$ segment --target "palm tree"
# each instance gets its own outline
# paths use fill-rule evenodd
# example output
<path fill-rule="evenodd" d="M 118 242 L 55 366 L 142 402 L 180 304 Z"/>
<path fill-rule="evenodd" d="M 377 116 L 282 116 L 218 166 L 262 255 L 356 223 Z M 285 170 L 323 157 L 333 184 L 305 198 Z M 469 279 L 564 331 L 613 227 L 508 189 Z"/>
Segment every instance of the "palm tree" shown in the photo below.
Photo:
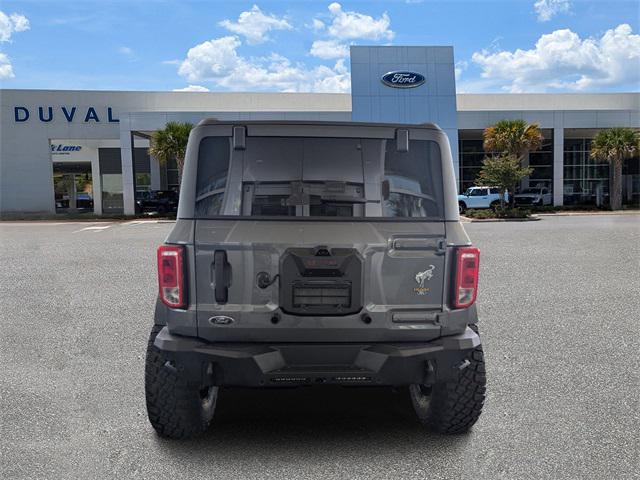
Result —
<path fill-rule="evenodd" d="M 483 133 L 483 147 L 486 152 L 493 152 L 501 157 L 508 157 L 516 159 L 519 166 L 522 166 L 522 161 L 529 152 L 538 150 L 541 146 L 544 139 L 537 123 L 529 124 L 525 121 L 521 119 L 504 119 L 485 129 Z M 510 192 L 510 206 L 513 207 L 515 199 L 513 195 L 514 192 Z"/>
<path fill-rule="evenodd" d="M 165 164 L 172 159 L 176 160 L 178 172 L 178 183 L 181 184 L 182 175 L 188 138 L 193 125 L 189 123 L 172 122 L 168 122 L 164 129 L 156 131 L 152 134 L 150 143 L 149 154 L 157 159 L 160 163 Z"/>
<path fill-rule="evenodd" d="M 608 162 L 613 168 L 613 186 L 610 198 L 610 205 L 612 210 L 619 210 L 622 206 L 622 170 L 623 162 L 638 155 L 640 151 L 640 134 L 632 129 L 620 127 L 602 130 L 597 134 L 591 144 L 590 157 L 594 159 L 602 160 Z"/>
<path fill-rule="evenodd" d="M 544 138 L 537 123 L 529 124 L 525 121 L 520 119 L 506 120 L 499 121 L 494 125 L 485 129 L 483 135 L 484 145 L 484 150 L 490 152 L 496 152 L 517 158 L 521 161 L 527 153 L 538 150 L 541 146 Z"/>

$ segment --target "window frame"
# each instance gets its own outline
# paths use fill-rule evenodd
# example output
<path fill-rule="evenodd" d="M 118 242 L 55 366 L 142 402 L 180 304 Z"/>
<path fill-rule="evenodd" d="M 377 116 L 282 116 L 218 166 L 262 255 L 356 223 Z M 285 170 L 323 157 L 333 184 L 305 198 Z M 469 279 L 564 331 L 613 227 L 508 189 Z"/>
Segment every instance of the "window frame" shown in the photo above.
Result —
<path fill-rule="evenodd" d="M 262 120 L 222 121 L 214 119 L 202 120 L 191 132 L 189 145 L 187 149 L 177 215 L 177 219 L 190 220 L 205 220 L 228 221 L 245 220 L 261 221 L 267 217 L 248 217 L 235 214 L 235 209 L 225 208 L 227 214 L 222 216 L 205 216 L 207 212 L 195 212 L 195 195 L 198 164 L 199 144 L 206 137 L 220 137 L 233 138 L 234 131 L 245 130 L 233 156 L 240 154 L 243 146 L 242 138 L 254 136 L 277 137 L 326 137 L 367 139 L 362 146 L 371 148 L 377 140 L 394 139 L 400 130 L 408 130 L 411 140 L 427 140 L 435 142 L 440 150 L 440 160 L 437 165 L 438 171 L 437 191 L 444 199 L 441 210 L 429 217 L 419 218 L 393 218 L 381 217 L 377 203 L 367 207 L 367 217 L 360 218 L 355 217 L 345 221 L 374 223 L 429 222 L 439 221 L 458 222 L 460 217 L 457 202 L 458 189 L 456 183 L 456 174 L 451 157 L 450 143 L 446 133 L 434 124 L 412 125 L 393 123 L 361 123 L 349 121 L 281 120 L 270 121 Z M 232 179 L 229 184 L 231 190 L 233 199 L 233 205 L 239 205 L 242 192 L 240 183 Z M 317 222 L 343 220 L 332 217 L 285 217 L 280 220 L 308 222 L 310 218 Z M 232 161 L 230 173 L 235 180 L 237 167 Z"/>

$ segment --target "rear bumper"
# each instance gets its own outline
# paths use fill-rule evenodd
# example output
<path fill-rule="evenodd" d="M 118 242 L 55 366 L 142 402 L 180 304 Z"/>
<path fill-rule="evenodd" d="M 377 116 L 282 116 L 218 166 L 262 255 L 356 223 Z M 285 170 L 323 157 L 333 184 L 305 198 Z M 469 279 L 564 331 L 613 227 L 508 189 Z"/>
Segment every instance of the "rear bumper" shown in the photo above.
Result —
<path fill-rule="evenodd" d="M 257 387 L 303 385 L 322 383 L 368 385 L 407 385 L 415 383 L 431 384 L 455 378 L 460 370 L 466 367 L 465 356 L 481 342 L 475 331 L 468 328 L 461 334 L 443 337 L 429 342 L 413 343 L 331 343 L 289 343 L 285 344 L 209 343 L 193 337 L 172 335 L 165 326 L 156 338 L 155 345 L 170 359 L 165 368 L 175 368 L 191 382 L 208 385 Z"/>

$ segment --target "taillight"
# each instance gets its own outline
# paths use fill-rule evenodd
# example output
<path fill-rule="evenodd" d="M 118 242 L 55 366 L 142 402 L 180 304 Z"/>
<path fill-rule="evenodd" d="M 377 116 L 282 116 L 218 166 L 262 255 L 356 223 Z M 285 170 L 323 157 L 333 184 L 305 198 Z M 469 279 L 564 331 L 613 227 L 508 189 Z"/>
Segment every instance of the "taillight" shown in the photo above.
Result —
<path fill-rule="evenodd" d="M 186 306 L 185 297 L 184 266 L 184 247 L 172 245 L 160 245 L 157 251 L 159 292 L 160 298 L 165 305 L 172 308 L 182 308 Z"/>
<path fill-rule="evenodd" d="M 476 301 L 477 293 L 479 270 L 479 260 L 480 252 L 478 248 L 474 247 L 461 247 L 456 250 L 456 277 L 454 289 L 454 306 L 457 308 L 466 308 L 472 305 Z"/>

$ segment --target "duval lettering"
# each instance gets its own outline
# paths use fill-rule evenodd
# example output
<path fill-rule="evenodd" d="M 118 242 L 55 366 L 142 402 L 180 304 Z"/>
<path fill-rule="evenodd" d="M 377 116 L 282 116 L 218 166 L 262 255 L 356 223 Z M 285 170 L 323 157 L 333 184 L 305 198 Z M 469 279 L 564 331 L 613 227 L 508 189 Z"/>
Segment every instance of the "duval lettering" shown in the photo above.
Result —
<path fill-rule="evenodd" d="M 60 107 L 46 106 L 29 107 L 23 106 L 14 106 L 14 119 L 16 123 L 23 123 L 28 121 L 31 117 L 31 112 L 36 110 L 37 114 L 36 118 L 41 122 L 48 123 L 54 121 L 57 117 L 65 120 L 71 124 L 74 120 L 86 123 L 118 123 L 119 119 L 115 117 L 112 106 L 101 109 L 91 106 L 85 108 L 74 106 L 65 106 Z M 106 122 L 102 122 L 105 116 L 106 112 Z"/>

